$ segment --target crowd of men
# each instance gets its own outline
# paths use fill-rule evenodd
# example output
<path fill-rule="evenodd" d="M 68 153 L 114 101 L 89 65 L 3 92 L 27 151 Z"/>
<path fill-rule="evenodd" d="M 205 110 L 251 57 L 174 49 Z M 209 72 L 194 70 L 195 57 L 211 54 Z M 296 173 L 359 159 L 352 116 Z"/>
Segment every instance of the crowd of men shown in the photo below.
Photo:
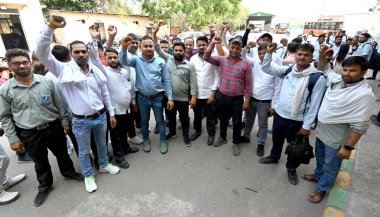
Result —
<path fill-rule="evenodd" d="M 108 26 L 108 40 L 104 49 L 100 40 L 100 32 L 96 24 L 89 26 L 89 32 L 93 40 L 87 44 L 81 41 L 73 41 L 68 46 L 52 45 L 53 31 L 66 25 L 65 17 L 51 16 L 39 37 L 32 58 L 27 51 L 19 49 L 8 50 L 5 56 L 14 76 L 0 87 L 0 121 L 13 151 L 30 157 L 34 163 L 39 187 L 34 203 L 37 207 L 43 204 L 52 188 L 53 178 L 48 159 L 48 148 L 57 159 L 60 171 L 65 178 L 84 182 L 86 191 L 93 192 L 97 190 L 93 166 L 102 173 L 116 174 L 130 166 L 124 155 L 140 150 L 135 147 L 130 147 L 128 143 L 141 144 L 144 152 L 151 152 L 149 121 L 152 109 L 156 123 L 154 133 L 159 134 L 160 153 L 166 154 L 169 148 L 168 141 L 176 137 L 178 111 L 184 143 L 187 147 L 202 134 L 202 119 L 206 116 L 207 145 L 217 147 L 228 143 L 227 129 L 232 118 L 232 154 L 237 157 L 240 153 L 240 143 L 250 143 L 256 116 L 258 117 L 257 149 L 256 153 L 261 164 L 276 164 L 281 157 L 285 140 L 292 141 L 298 136 L 308 137 L 314 126 L 316 138 L 315 151 L 317 166 L 312 174 L 304 174 L 302 178 L 316 183 L 315 190 L 306 197 L 312 203 L 319 203 L 334 183 L 343 159 L 348 159 L 357 142 L 369 127 L 369 121 L 375 97 L 364 76 L 369 66 L 374 48 L 368 41 L 371 37 L 367 32 L 349 39 L 342 31 L 334 36 L 334 42 L 328 47 L 325 35 L 320 35 L 315 44 L 302 43 L 302 38 L 295 38 L 289 43 L 284 37 L 277 46 L 269 32 L 261 35 L 256 42 L 249 41 L 249 34 L 255 25 L 248 25 L 245 34 L 228 39 L 229 23 L 224 21 L 218 28 L 214 23 L 210 28 L 210 37 L 187 38 L 182 42 L 179 38 L 169 42 L 157 38 L 162 22 L 150 26 L 151 36 L 145 36 L 139 39 L 133 32 L 122 38 L 120 51 L 112 47 L 117 31 L 116 26 Z M 12 178 L 5 175 L 10 159 L 0 145 L 0 204 L 11 203 L 19 197 L 19 193 L 5 191 L 10 187 L 25 179 L 25 173 Z M 302 163 L 301 159 L 288 158 L 286 164 L 289 182 L 295 185 L 299 183 L 296 170 Z M 69 136 L 79 159 L 81 173 L 76 172 L 67 150 Z M 272 151 L 264 158 L 264 149 L 269 129 L 272 135 Z M 110 138 L 115 165 L 111 164 L 112 158 L 108 152 L 108 130 Z M 194 111 L 193 132 L 190 128 L 189 106 Z M 273 116 L 273 130 L 268 128 L 268 118 Z M 219 136 L 215 139 L 218 122 L 220 126 Z M 136 131 L 141 131 L 143 139 L 136 136 Z M 170 130 L 166 135 L 166 126 Z"/>

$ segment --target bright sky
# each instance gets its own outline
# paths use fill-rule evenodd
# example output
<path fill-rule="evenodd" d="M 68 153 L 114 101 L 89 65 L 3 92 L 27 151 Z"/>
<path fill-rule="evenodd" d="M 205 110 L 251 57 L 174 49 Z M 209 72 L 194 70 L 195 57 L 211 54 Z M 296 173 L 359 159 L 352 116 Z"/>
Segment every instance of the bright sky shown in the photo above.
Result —
<path fill-rule="evenodd" d="M 242 0 L 244 6 L 248 7 L 252 13 L 255 12 L 261 12 L 273 14 L 278 18 L 283 19 L 297 19 L 295 20 L 303 19 L 312 20 L 316 19 L 320 15 L 342 15 L 352 13 L 368 13 L 368 9 L 375 5 L 376 0 L 287 0 L 283 1 L 279 0 Z"/>

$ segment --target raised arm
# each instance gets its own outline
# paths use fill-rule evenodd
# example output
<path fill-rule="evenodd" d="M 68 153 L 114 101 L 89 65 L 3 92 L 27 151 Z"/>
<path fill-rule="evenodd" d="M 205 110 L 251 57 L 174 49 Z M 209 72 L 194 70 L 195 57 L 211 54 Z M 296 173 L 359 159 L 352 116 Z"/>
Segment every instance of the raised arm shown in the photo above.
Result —
<path fill-rule="evenodd" d="M 161 25 L 160 21 L 157 26 L 156 24 L 152 29 L 152 37 L 154 45 L 154 48 L 157 54 L 166 61 L 168 61 L 172 56 L 168 54 L 162 50 L 159 43 L 158 44 L 157 33 L 159 30 Z"/>
<path fill-rule="evenodd" d="M 106 42 L 106 47 L 110 47 L 109 48 L 113 47 L 114 40 L 116 35 L 117 35 L 117 27 L 113 25 L 109 25 L 107 29 L 108 37 L 107 41 Z"/>
<path fill-rule="evenodd" d="M 255 26 L 254 24 L 249 24 L 247 27 L 242 39 L 243 45 L 244 48 L 247 44 L 249 35 L 249 34 L 251 31 L 252 30 L 256 27 Z"/>
<path fill-rule="evenodd" d="M 248 51 L 252 48 L 256 46 L 256 43 L 254 42 L 249 42 L 242 51 L 241 55 L 242 59 L 244 59 L 248 61 L 252 67 L 254 66 L 254 62 L 253 58 L 252 58 L 248 56 L 247 55 Z"/>
<path fill-rule="evenodd" d="M 218 66 L 220 66 L 220 61 L 221 57 L 217 56 L 211 56 L 212 52 L 214 49 L 216 44 L 220 44 L 221 42 L 221 38 L 219 36 L 215 36 L 213 40 L 208 47 L 204 55 L 204 60 L 209 63 Z"/>
<path fill-rule="evenodd" d="M 119 53 L 119 59 L 121 64 L 127 66 L 136 68 L 136 57 L 131 55 L 128 56 L 128 52 L 127 50 L 128 46 L 132 43 L 132 38 L 131 38 L 128 36 L 127 36 L 122 39 L 121 44 L 122 48 Z"/>
<path fill-rule="evenodd" d="M 44 66 L 48 68 L 50 72 L 52 72 L 57 78 L 61 74 L 64 67 L 64 63 L 59 62 L 51 53 L 50 45 L 51 45 L 53 33 L 56 28 L 64 28 L 66 24 L 65 18 L 58 16 L 52 15 L 49 20 L 49 21 L 42 31 L 38 37 L 36 49 L 34 51 L 35 54 Z"/>
<path fill-rule="evenodd" d="M 306 130 L 310 130 L 312 125 L 315 121 L 322 100 L 325 92 L 326 86 L 326 79 L 322 76 L 321 75 L 314 87 L 310 98 L 310 102 L 309 109 L 305 115 L 302 128 Z"/>
<path fill-rule="evenodd" d="M 100 32 L 96 24 L 92 24 L 89 28 L 89 32 L 91 36 L 92 40 L 89 47 L 89 58 L 92 64 L 93 64 L 103 72 L 106 77 L 107 75 L 106 71 L 105 69 L 101 62 L 99 57 L 98 44 L 97 42 L 99 37 L 100 37 Z"/>
<path fill-rule="evenodd" d="M 274 51 L 275 47 L 274 43 L 270 43 L 272 44 L 268 44 L 267 51 L 262 63 L 262 71 L 266 73 L 275 77 L 280 77 L 287 72 L 285 71 L 290 67 L 286 66 L 281 66 L 276 64 L 272 64 L 272 55 Z"/>

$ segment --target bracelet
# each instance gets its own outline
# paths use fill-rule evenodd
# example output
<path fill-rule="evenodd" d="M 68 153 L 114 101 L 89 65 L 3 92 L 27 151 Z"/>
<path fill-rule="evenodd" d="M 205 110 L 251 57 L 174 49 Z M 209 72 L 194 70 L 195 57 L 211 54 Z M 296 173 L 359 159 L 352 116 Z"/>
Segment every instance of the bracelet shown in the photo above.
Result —
<path fill-rule="evenodd" d="M 52 24 L 49 22 L 47 24 L 50 28 L 54 29 L 58 28 L 56 27 Z"/>

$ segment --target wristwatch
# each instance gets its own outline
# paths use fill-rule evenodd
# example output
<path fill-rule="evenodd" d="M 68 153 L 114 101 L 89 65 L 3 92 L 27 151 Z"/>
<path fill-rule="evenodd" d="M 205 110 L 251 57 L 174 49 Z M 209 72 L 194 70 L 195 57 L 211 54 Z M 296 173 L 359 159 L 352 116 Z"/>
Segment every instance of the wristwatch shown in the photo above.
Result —
<path fill-rule="evenodd" d="M 350 151 L 356 149 L 353 147 L 348 145 L 344 145 L 344 149 L 345 149 Z"/>

